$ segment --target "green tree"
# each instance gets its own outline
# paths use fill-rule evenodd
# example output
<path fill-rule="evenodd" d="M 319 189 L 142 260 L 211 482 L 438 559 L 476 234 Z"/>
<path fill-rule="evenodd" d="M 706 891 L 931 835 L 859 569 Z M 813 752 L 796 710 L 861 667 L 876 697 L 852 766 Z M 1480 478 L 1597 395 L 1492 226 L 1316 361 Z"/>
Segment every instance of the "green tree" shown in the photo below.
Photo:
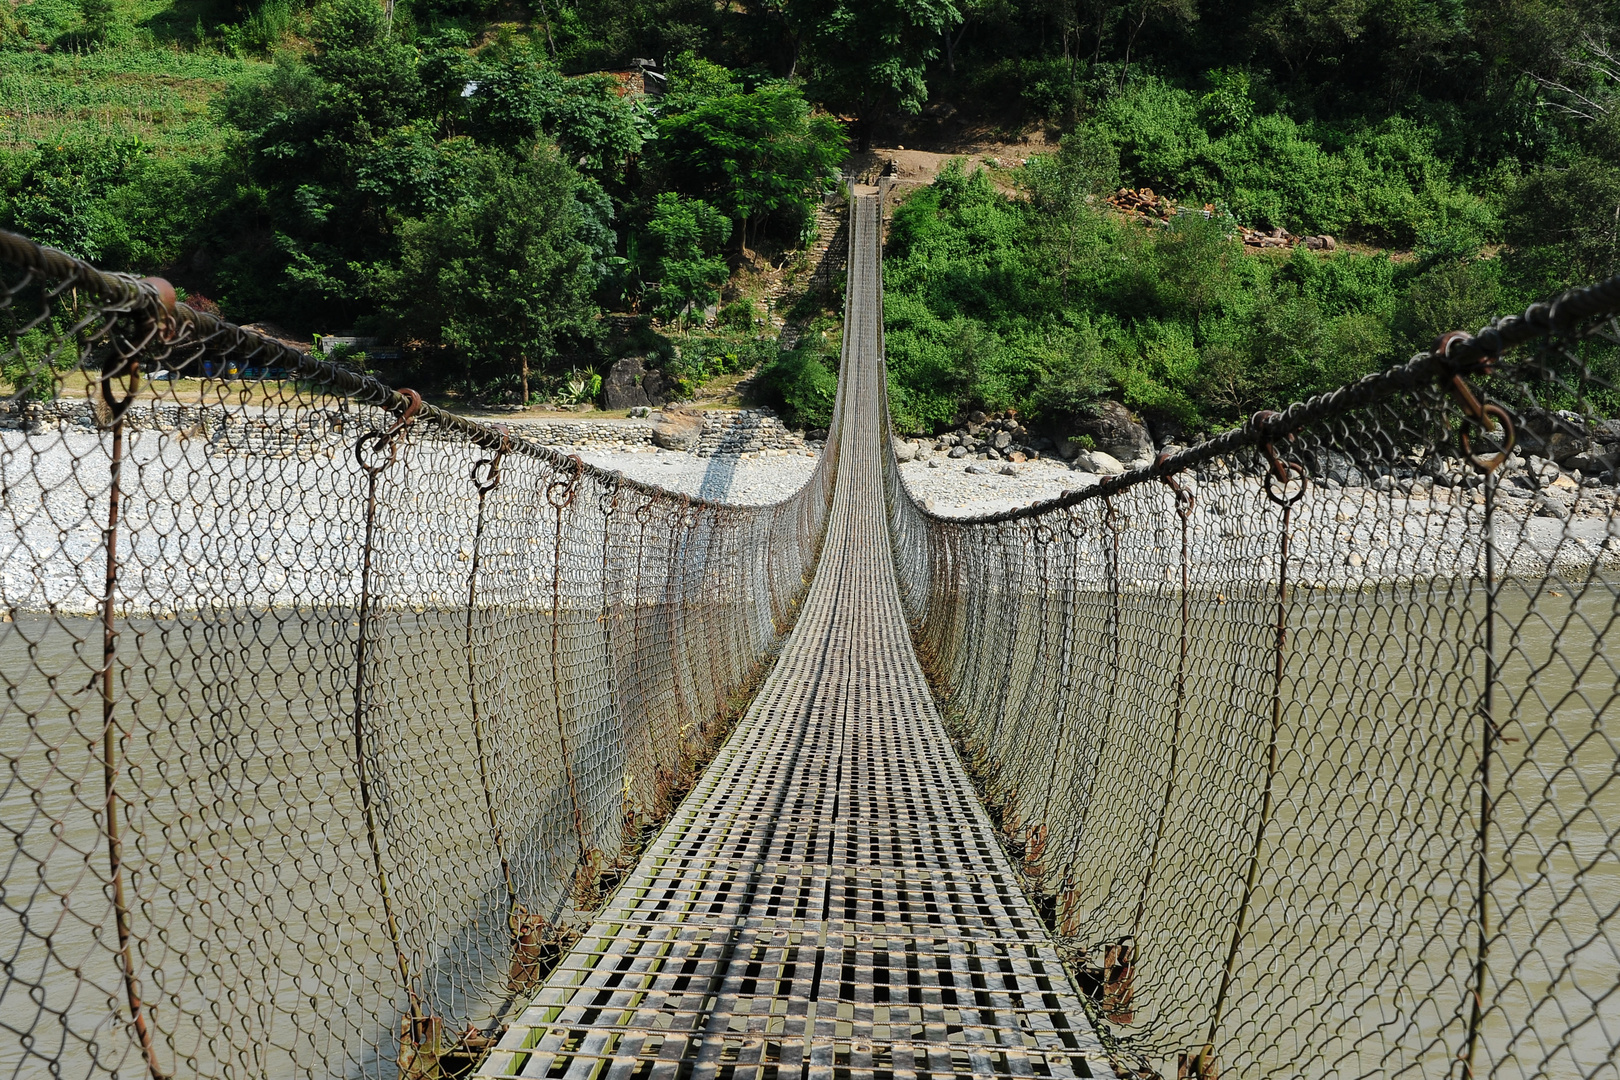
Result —
<path fill-rule="evenodd" d="M 458 95 L 468 89 L 469 131 L 484 144 L 524 146 L 543 133 L 557 143 L 567 160 L 602 182 L 626 182 L 626 170 L 652 134 L 651 119 L 640 99 L 624 95 L 618 81 L 609 74 L 570 78 L 526 51 L 518 51 L 491 63 L 472 61 L 461 65 L 455 75 L 462 80 Z"/>
<path fill-rule="evenodd" d="M 469 367 L 474 361 L 494 362 L 517 376 L 521 401 L 529 401 L 531 367 L 554 360 L 563 344 L 595 337 L 591 248 L 580 239 L 580 210 L 574 193 L 579 178 L 550 148 L 539 148 L 520 160 L 487 150 L 479 160 L 477 196 L 400 226 L 400 265 L 379 275 L 378 292 L 401 331 L 450 345 Z"/>
<path fill-rule="evenodd" d="M 1506 208 L 1509 271 L 1529 294 L 1591 282 L 1620 270 L 1620 111 L 1603 111 L 1582 126 L 1583 146 L 1562 164 L 1546 164 L 1528 173 L 1510 192 Z"/>
<path fill-rule="evenodd" d="M 811 28 L 807 44 L 813 68 L 812 87 L 818 98 L 833 108 L 856 115 L 858 148 L 869 149 L 875 125 L 893 108 L 916 115 L 928 97 L 926 68 L 938 56 L 944 36 L 963 20 L 954 0 L 803 0 L 801 24 Z"/>
<path fill-rule="evenodd" d="M 221 288 L 235 310 L 247 309 L 316 330 L 348 326 L 373 311 L 372 277 L 397 259 L 399 223 L 458 204 L 473 184 L 478 145 L 463 133 L 466 103 L 454 72 L 469 61 L 462 41 L 445 34 L 411 45 L 388 35 L 376 0 L 324 0 L 313 16 L 315 50 L 308 60 L 282 54 L 265 77 L 237 85 L 226 98 L 221 112 L 245 134 L 247 189 L 256 235 L 221 257 Z"/>
<path fill-rule="evenodd" d="M 115 36 L 118 25 L 118 13 L 113 0 L 79 0 L 79 8 L 83 21 L 85 34 L 92 40 L 101 43 L 109 42 Z"/>
<path fill-rule="evenodd" d="M 1126 33 L 1126 44 L 1123 63 L 1120 73 L 1120 85 L 1124 86 L 1128 76 L 1134 50 L 1140 34 L 1150 21 L 1164 21 L 1190 24 L 1198 19 L 1197 0 L 1130 0 L 1123 21 Z"/>
<path fill-rule="evenodd" d="M 1369 2 L 1365 0 L 1272 0 L 1257 7 L 1254 24 L 1260 38 L 1273 48 L 1291 76 L 1299 77 L 1312 62 L 1324 56 L 1333 56 L 1362 35 Z"/>
<path fill-rule="evenodd" d="M 667 114 L 658 121 L 658 150 L 676 189 L 718 207 L 738 223 L 738 242 L 743 251 L 765 222 L 775 215 L 800 228 L 813 210 L 815 202 L 829 187 L 846 152 L 837 122 L 826 116 L 813 116 L 801 91 L 784 84 L 769 84 L 752 93 L 732 93 L 701 100 L 686 111 Z"/>
<path fill-rule="evenodd" d="M 107 195 L 132 180 L 145 153 L 138 139 L 107 139 L 96 141 L 36 144 L 33 152 L 8 162 L 14 168 L 0 193 L 0 224 L 86 260 L 101 261 L 114 252 L 128 225 L 108 204 Z"/>
<path fill-rule="evenodd" d="M 666 317 L 691 307 L 702 308 L 714 303 L 729 272 L 726 262 L 719 254 L 732 232 L 732 223 L 724 214 L 700 199 L 688 198 L 672 192 L 658 194 L 647 230 L 649 242 L 642 250 L 646 270 L 657 282 L 656 303 Z"/>
<path fill-rule="evenodd" d="M 1099 220 L 1095 205 L 1097 199 L 1118 186 L 1119 158 L 1113 146 L 1086 129 L 1065 135 L 1056 154 L 1033 157 L 1022 176 L 1040 220 L 1035 233 L 1038 241 L 1057 265 L 1063 300 L 1068 300 L 1070 276 L 1081 247 L 1096 230 Z"/>

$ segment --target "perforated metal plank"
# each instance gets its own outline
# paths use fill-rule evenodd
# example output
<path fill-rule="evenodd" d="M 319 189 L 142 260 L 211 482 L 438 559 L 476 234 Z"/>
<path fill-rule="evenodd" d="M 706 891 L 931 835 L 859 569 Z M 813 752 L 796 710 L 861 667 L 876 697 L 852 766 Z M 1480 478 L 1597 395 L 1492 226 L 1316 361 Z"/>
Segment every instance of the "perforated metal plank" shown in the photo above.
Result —
<path fill-rule="evenodd" d="M 882 495 L 881 330 L 877 204 L 864 196 L 856 201 L 838 431 L 840 459 L 827 540 L 805 607 L 775 669 L 738 729 L 585 936 L 562 961 L 481 1069 L 482 1077 L 1083 1076 L 1112 1074 L 1067 974 L 1024 895 L 948 740 L 909 640 L 895 580 Z"/>

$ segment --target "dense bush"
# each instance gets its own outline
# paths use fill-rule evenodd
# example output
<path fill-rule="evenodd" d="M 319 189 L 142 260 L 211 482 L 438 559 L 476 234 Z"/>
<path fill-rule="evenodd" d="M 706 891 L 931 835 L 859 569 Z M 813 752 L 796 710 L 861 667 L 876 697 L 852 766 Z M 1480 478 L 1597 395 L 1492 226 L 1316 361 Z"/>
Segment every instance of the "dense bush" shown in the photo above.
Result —
<path fill-rule="evenodd" d="M 756 379 L 756 394 L 762 402 L 776 408 L 788 423 L 808 428 L 825 428 L 829 425 L 835 399 L 840 343 L 836 326 L 830 319 L 823 318 L 813 321 L 794 349 L 778 353 L 766 362 Z"/>
<path fill-rule="evenodd" d="M 1256 408 L 1321 392 L 1409 354 L 1442 329 L 1476 326 L 1502 302 L 1495 261 L 1395 262 L 1385 255 L 1320 254 L 1303 250 L 1259 256 L 1245 253 L 1220 215 L 1183 214 L 1161 229 L 1098 213 L 1095 204 L 1062 193 L 1083 191 L 1099 173 L 1094 153 L 1060 154 L 1026 168 L 1032 199 L 999 194 L 986 175 L 952 165 L 933 187 L 918 192 L 896 212 L 885 261 L 887 339 L 894 415 L 902 428 L 927 431 L 948 424 L 964 404 L 989 409 L 1018 408 L 1059 427 L 1103 395 L 1118 397 L 1165 432 L 1193 431 L 1236 421 Z"/>
<path fill-rule="evenodd" d="M 1284 227 L 1303 234 L 1320 233 L 1409 247 L 1422 235 L 1442 230 L 1466 230 L 1476 247 L 1497 232 L 1496 219 L 1484 201 L 1458 184 L 1436 150 L 1437 131 L 1396 117 L 1342 131 L 1315 131 L 1280 112 L 1259 114 L 1247 96 L 1247 82 L 1215 75 L 1215 89 L 1201 97 L 1153 78 L 1141 79 L 1107 100 L 1086 125 L 1087 133 L 1116 147 L 1124 174 L 1135 182 L 1193 203 L 1220 202 L 1245 224 Z"/>

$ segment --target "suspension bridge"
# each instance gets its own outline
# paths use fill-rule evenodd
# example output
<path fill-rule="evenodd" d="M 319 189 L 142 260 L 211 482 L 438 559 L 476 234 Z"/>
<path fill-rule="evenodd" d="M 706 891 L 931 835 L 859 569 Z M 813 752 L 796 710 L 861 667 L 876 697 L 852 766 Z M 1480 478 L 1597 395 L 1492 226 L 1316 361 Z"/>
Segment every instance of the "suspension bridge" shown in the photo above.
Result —
<path fill-rule="evenodd" d="M 481 1076 L 595 1075 L 604 1062 L 629 1075 L 642 1060 L 664 1068 L 830 1070 L 1089 1076 L 1088 1054 L 1106 1076 L 1106 1055 L 956 756 L 910 642 L 889 547 L 882 464 L 885 428 L 877 197 L 855 199 L 839 402 L 838 466 L 824 546 L 803 610 L 755 701 L 694 792 L 479 1072 Z"/>
<path fill-rule="evenodd" d="M 0 623 L 0 820 L 10 841 L 0 891 L 0 1071 L 18 1077 L 996 1076 L 1614 1076 L 1620 1051 L 1620 675 L 1604 644 L 1619 609 L 1613 407 L 1620 283 L 1608 282 L 1444 340 L 1412 361 L 1044 504 L 978 518 L 940 518 L 909 498 L 890 447 L 882 323 L 881 194 L 852 197 L 844 345 L 828 446 L 805 488 L 769 507 L 729 506 L 630 481 L 187 307 L 160 281 L 106 273 L 10 234 L 0 235 L 0 313 L 6 329 Z"/>

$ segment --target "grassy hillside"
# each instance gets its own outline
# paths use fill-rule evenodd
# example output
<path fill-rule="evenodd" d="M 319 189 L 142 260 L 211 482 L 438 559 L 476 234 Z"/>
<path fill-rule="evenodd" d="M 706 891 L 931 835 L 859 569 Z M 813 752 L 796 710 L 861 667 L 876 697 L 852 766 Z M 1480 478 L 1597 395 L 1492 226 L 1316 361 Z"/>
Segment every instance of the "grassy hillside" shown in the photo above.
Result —
<path fill-rule="evenodd" d="M 232 84 L 265 68 L 265 62 L 173 47 L 147 48 L 132 44 L 83 52 L 0 51 L 0 146 L 9 151 L 33 149 L 35 144 L 138 139 L 149 151 L 166 156 L 198 157 L 220 152 L 227 140 L 227 131 L 211 111 L 211 104 Z"/>

